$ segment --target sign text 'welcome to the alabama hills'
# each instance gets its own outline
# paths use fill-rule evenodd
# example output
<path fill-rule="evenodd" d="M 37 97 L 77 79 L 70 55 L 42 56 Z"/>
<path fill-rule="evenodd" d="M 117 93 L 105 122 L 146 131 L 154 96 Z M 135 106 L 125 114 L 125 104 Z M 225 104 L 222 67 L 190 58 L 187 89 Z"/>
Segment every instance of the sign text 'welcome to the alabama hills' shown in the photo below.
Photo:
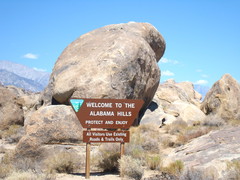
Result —
<path fill-rule="evenodd" d="M 111 128 L 115 129 L 122 128 L 129 128 L 132 124 L 133 122 L 138 116 L 139 111 L 144 103 L 143 100 L 127 99 L 70 99 L 70 102 L 83 128 Z"/>

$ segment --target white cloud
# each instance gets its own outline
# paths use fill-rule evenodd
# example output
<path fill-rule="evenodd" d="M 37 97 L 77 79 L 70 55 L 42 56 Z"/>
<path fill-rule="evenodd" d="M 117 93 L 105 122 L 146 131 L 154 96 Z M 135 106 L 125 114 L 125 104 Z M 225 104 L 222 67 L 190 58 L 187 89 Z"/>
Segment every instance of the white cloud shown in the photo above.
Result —
<path fill-rule="evenodd" d="M 172 72 L 168 70 L 164 71 L 163 70 L 161 74 L 164 76 L 172 76 L 176 75 Z"/>
<path fill-rule="evenodd" d="M 202 72 L 204 70 L 200 69 L 197 69 L 196 72 Z"/>
<path fill-rule="evenodd" d="M 204 85 L 208 84 L 208 81 L 206 80 L 199 80 L 197 81 L 193 84 L 200 85 Z"/>
<path fill-rule="evenodd" d="M 26 53 L 28 54 L 23 55 L 23 58 L 32 59 L 38 59 L 38 55 L 30 53 Z"/>
<path fill-rule="evenodd" d="M 48 70 L 39 68 L 34 67 L 33 69 L 37 71 L 46 72 Z"/>
<path fill-rule="evenodd" d="M 165 58 L 161 58 L 160 63 L 168 63 L 175 64 L 179 64 L 179 61 L 169 59 Z"/>
<path fill-rule="evenodd" d="M 202 74 L 201 77 L 206 78 L 208 78 L 208 75 L 204 74 Z"/>

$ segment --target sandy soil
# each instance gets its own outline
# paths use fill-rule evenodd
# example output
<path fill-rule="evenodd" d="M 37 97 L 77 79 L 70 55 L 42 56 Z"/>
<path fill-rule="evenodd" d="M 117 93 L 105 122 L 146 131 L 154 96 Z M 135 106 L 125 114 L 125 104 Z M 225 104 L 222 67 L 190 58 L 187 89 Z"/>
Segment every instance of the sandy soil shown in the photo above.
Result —
<path fill-rule="evenodd" d="M 129 180 L 129 178 L 123 177 L 125 178 L 121 178 L 119 174 L 110 174 L 98 172 L 94 173 L 91 173 L 90 176 L 90 180 Z M 72 180 L 70 179 L 77 180 L 81 180 L 85 179 L 85 173 L 82 173 L 78 174 L 57 174 L 56 178 L 59 180 Z M 143 178 L 151 177 L 159 173 L 158 171 L 148 170 L 144 170 L 144 173 Z"/>
<path fill-rule="evenodd" d="M 90 180 L 121 180 L 121 177 L 117 174 L 111 174 L 95 173 L 91 173 L 90 178 Z M 82 180 L 80 179 L 85 179 L 85 174 L 76 174 L 72 175 L 68 174 L 57 174 L 57 179 L 60 180 L 70 180 L 74 179 L 78 180 L 76 179 Z"/>

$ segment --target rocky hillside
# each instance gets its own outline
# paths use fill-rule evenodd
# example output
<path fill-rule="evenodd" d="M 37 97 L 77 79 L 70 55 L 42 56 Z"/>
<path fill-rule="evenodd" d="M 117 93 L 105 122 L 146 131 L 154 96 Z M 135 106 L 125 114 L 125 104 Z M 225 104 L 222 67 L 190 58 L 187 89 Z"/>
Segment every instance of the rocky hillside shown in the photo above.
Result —
<path fill-rule="evenodd" d="M 13 85 L 30 91 L 37 92 L 41 91 L 47 86 L 50 74 L 51 73 L 46 72 L 38 71 L 28 67 L 8 61 L 6 61 L 0 60 L 0 82 L 4 85 Z"/>

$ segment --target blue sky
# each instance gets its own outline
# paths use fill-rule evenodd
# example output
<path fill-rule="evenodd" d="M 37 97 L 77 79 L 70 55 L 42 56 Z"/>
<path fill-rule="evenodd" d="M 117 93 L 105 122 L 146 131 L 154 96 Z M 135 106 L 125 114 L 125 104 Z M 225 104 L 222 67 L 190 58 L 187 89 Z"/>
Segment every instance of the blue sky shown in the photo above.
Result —
<path fill-rule="evenodd" d="M 141 22 L 148 22 L 155 26 L 163 36 L 166 42 L 166 50 L 164 55 L 159 64 L 162 73 L 161 82 L 171 78 L 175 79 L 177 82 L 186 81 L 190 81 L 194 83 L 210 86 L 224 74 L 229 73 L 240 82 L 240 75 L 239 71 L 240 63 L 240 1 L 236 0 L 0 0 L 0 60 L 8 60 L 31 67 L 51 72 L 55 62 L 61 53 L 67 45 L 83 34 L 100 27 L 111 24 L 126 23 L 130 21 Z"/>

